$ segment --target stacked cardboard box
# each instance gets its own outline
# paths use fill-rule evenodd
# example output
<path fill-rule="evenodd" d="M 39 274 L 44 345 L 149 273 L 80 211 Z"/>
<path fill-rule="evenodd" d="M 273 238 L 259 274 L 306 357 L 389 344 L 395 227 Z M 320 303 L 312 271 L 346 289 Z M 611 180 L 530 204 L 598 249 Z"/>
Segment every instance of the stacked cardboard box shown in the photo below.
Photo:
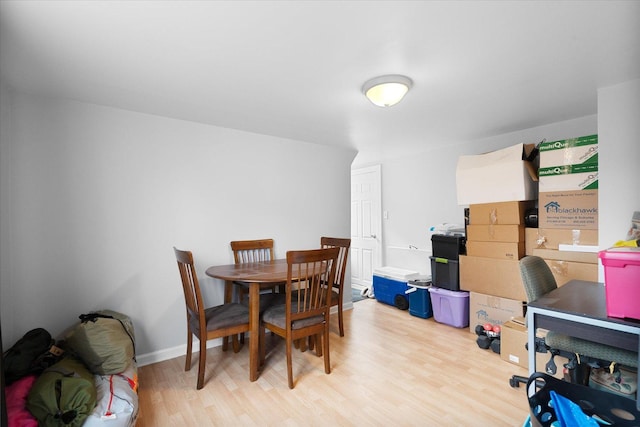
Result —
<path fill-rule="evenodd" d="M 467 205 L 519 200 L 535 200 L 538 194 L 537 161 L 537 152 L 535 144 L 517 144 L 510 147 L 483 154 L 459 156 L 456 168 L 456 181 L 457 199 L 459 205 Z"/>
<path fill-rule="evenodd" d="M 526 251 L 523 220 L 525 211 L 535 205 L 538 192 L 538 160 L 536 144 L 517 144 L 507 148 L 477 155 L 460 156 L 456 170 L 456 180 L 458 204 L 469 206 L 469 221 L 466 232 L 467 241 L 466 246 L 467 254 L 459 257 L 460 278 L 460 289 L 470 291 L 469 323 L 471 332 L 475 331 L 476 325 L 485 323 L 500 324 L 515 316 L 522 316 L 524 312 L 523 302 L 526 298 L 519 271 L 518 261 Z"/>
<path fill-rule="evenodd" d="M 474 331 L 476 325 L 486 323 L 501 324 L 516 316 L 522 316 L 524 312 L 525 291 L 520 276 L 519 261 L 525 254 L 525 228 L 524 224 L 525 212 L 534 206 L 535 201 L 513 201 L 481 204 L 473 204 L 469 206 L 469 223 L 467 227 L 467 256 L 460 256 L 460 280 L 462 289 L 471 291 L 470 304 L 470 330 Z"/>
<path fill-rule="evenodd" d="M 466 254 L 459 257 L 460 289 L 470 291 L 469 324 L 471 332 L 475 332 L 476 325 L 485 323 L 500 324 L 507 326 L 507 350 L 502 358 L 522 366 L 526 364 L 523 345 L 526 340 L 526 328 L 508 322 L 525 314 L 526 296 L 520 273 L 519 260 L 526 255 L 542 256 L 550 267 L 559 286 L 572 279 L 597 280 L 597 253 L 580 252 L 581 246 L 592 247 L 598 245 L 597 190 L 597 135 L 539 144 L 540 154 L 537 159 L 530 145 L 522 144 L 484 155 L 460 157 L 456 171 L 458 204 L 470 206 L 466 231 Z M 525 211 L 538 206 L 538 221 L 540 228 L 525 228 Z M 561 251 L 562 245 L 571 245 L 570 251 Z M 540 178 L 530 172 L 533 166 L 538 171 Z M 509 347 L 518 349 L 519 355 L 514 355 Z"/>
<path fill-rule="evenodd" d="M 539 183 L 539 225 L 543 228 L 576 229 L 598 230 L 598 139 L 597 134 L 570 139 L 543 143 L 539 145 L 540 154 Z"/>
<path fill-rule="evenodd" d="M 558 284 L 562 285 L 572 279 L 598 281 L 598 262 L 596 253 L 598 244 L 598 135 L 590 135 L 571 139 L 542 143 L 540 147 L 539 192 L 539 229 L 526 232 L 527 254 L 541 256 L 549 264 Z"/>
<path fill-rule="evenodd" d="M 571 280 L 598 281 L 598 263 L 596 253 L 560 250 L 562 248 L 571 247 L 577 249 L 590 247 L 595 248 L 598 244 L 598 230 L 564 229 L 525 228 L 526 255 L 536 255 L 545 259 L 551 270 L 559 287 Z"/>
<path fill-rule="evenodd" d="M 512 260 L 518 260 L 525 255 L 525 233 L 523 221 L 526 209 L 534 206 L 532 202 L 503 202 L 499 203 L 480 204 L 470 205 L 469 212 L 469 224 L 467 228 L 467 255 Z"/>

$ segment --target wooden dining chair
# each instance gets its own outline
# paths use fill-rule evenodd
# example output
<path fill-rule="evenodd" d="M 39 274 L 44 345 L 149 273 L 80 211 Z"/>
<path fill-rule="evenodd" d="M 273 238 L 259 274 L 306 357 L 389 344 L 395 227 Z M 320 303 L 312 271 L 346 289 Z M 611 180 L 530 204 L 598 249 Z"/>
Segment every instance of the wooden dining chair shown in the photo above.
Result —
<path fill-rule="evenodd" d="M 200 343 L 197 389 L 203 388 L 206 360 L 206 344 L 208 340 L 230 336 L 234 336 L 234 352 L 238 352 L 240 348 L 237 335 L 249 331 L 249 309 L 244 305 L 237 303 L 226 303 L 216 306 L 205 308 L 194 264 L 192 252 L 180 250 L 174 247 L 175 254 L 182 283 L 186 305 L 187 327 L 187 347 L 185 367 L 185 371 L 189 371 L 191 367 L 192 345 L 193 336 L 197 337 Z"/>
<path fill-rule="evenodd" d="M 343 308 L 343 297 L 344 281 L 349 251 L 351 240 L 348 238 L 343 238 L 321 237 L 321 248 L 331 248 L 335 247 L 339 248 L 339 254 L 335 277 L 331 294 L 331 306 L 338 306 L 339 334 L 342 338 L 344 335 Z"/>
<path fill-rule="evenodd" d="M 285 288 L 286 297 L 284 304 L 275 305 L 265 310 L 262 317 L 261 342 L 264 343 L 264 329 L 269 329 L 275 334 L 285 339 L 288 381 L 289 388 L 294 388 L 292 368 L 292 346 L 295 341 L 314 336 L 317 343 L 316 347 L 316 353 L 319 357 L 324 355 L 325 373 L 330 374 L 329 339 L 329 320 L 331 297 L 331 290 L 335 278 L 340 248 L 331 248 L 296 251 L 287 251 L 288 273 Z M 265 358 L 265 347 L 263 343 L 260 348 L 261 354 L 261 363 Z"/>
<path fill-rule="evenodd" d="M 270 261 L 275 259 L 274 246 L 274 239 L 260 239 L 254 240 L 231 241 L 230 244 L 234 257 L 234 263 L 239 264 L 251 262 L 257 262 Z M 239 299 L 242 303 L 248 294 L 249 288 L 248 282 L 234 281 L 238 294 Z M 285 284 L 275 284 L 271 288 L 273 294 L 280 286 Z"/>

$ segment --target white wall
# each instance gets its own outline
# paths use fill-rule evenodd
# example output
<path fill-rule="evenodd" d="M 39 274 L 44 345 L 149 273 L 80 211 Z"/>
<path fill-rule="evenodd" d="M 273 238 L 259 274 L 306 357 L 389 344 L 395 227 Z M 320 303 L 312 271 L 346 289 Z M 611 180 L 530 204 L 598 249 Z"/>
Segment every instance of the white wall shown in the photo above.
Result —
<path fill-rule="evenodd" d="M 13 299 L 11 294 L 12 288 L 3 289 L 2 283 L 9 283 L 9 266 L 11 262 L 10 254 L 9 250 L 11 246 L 9 241 L 10 221 L 10 213 L 4 196 L 10 194 L 10 172 L 11 168 L 10 153 L 10 145 L 2 142 L 10 140 L 10 132 L 11 126 L 10 101 L 11 93 L 0 78 L 0 313 L 4 312 L 4 307 L 10 307 L 10 301 Z M 0 323 L 4 329 L 8 330 L 13 328 L 14 323 L 12 318 L 2 316 Z M 3 349 L 7 349 L 5 337 L 8 333 L 3 331 Z"/>
<path fill-rule="evenodd" d="M 236 239 L 274 237 L 277 255 L 283 257 L 287 250 L 318 247 L 321 235 L 350 236 L 350 166 L 355 152 L 93 105 L 16 93 L 9 105 L 3 100 L 1 152 L 2 161 L 0 206 L 2 215 L 1 291 L 2 337 L 6 348 L 31 328 L 45 327 L 55 336 L 76 321 L 78 315 L 92 310 L 110 308 L 131 315 L 136 328 L 137 350 L 144 360 L 151 361 L 184 353 L 186 338 L 184 303 L 172 247 L 193 250 L 207 304 L 222 302 L 222 282 L 205 277 L 204 271 L 209 265 L 233 262 L 229 241 Z M 4 132 L 5 114 L 11 118 L 10 135 Z"/>
<path fill-rule="evenodd" d="M 639 174 L 640 166 L 640 79 L 600 89 L 598 93 L 599 162 L 599 241 L 601 249 L 606 249 L 619 240 L 623 240 L 631 223 L 631 218 L 634 211 L 640 211 L 640 184 Z M 602 265 L 600 265 L 600 280 L 604 280 Z"/>

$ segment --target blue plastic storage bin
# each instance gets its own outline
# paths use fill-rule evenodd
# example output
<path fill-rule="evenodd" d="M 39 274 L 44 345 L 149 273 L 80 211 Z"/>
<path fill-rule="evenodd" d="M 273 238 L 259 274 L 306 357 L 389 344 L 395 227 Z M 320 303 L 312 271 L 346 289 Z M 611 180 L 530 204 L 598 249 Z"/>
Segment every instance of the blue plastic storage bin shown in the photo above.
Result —
<path fill-rule="evenodd" d="M 411 315 L 423 318 L 430 318 L 433 314 L 429 291 L 430 285 L 423 285 L 409 282 L 409 289 L 405 292 L 409 298 L 409 311 Z"/>

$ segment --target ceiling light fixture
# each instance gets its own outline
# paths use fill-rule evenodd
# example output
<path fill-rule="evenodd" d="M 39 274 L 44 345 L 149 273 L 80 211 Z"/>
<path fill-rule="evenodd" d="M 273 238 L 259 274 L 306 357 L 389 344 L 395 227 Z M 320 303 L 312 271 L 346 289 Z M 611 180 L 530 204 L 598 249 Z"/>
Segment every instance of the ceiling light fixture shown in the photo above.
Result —
<path fill-rule="evenodd" d="M 411 79 L 402 75 L 384 75 L 369 80 L 362 86 L 362 91 L 369 100 L 374 104 L 381 107 L 390 107 L 400 102 L 411 87 L 413 83 Z"/>

